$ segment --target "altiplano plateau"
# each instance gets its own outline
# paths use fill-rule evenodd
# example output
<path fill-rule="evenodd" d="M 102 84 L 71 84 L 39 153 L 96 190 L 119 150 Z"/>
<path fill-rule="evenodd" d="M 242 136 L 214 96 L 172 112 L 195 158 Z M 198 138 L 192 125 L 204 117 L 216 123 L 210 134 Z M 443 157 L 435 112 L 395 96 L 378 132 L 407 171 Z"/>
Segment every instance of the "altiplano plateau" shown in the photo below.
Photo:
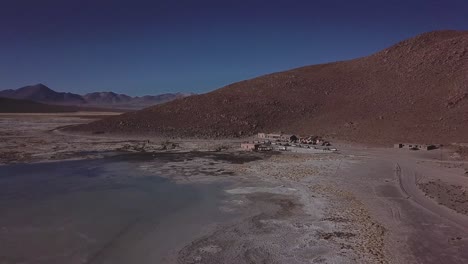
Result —
<path fill-rule="evenodd" d="M 468 2 L 459 0 L 363 1 L 292 1 L 132 0 L 94 1 L 24 0 L 3 2 L 0 8 L 0 251 L 0 264 L 379 264 L 468 264 Z"/>

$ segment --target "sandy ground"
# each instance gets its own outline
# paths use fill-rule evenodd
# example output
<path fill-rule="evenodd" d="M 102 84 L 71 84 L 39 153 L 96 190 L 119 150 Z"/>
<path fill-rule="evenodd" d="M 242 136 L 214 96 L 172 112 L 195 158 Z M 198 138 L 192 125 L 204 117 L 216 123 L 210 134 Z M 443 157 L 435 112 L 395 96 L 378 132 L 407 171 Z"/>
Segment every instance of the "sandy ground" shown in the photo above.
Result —
<path fill-rule="evenodd" d="M 220 209 L 236 216 L 230 222 L 204 233 L 169 256 L 166 263 L 468 263 L 468 216 L 466 215 L 468 178 L 465 173 L 468 164 L 448 150 L 428 152 L 417 152 L 340 144 L 338 153 L 319 154 L 273 153 L 237 153 L 238 141 L 169 140 L 156 138 L 131 138 L 107 137 L 103 135 L 87 136 L 63 134 L 56 127 L 88 122 L 97 116 L 43 115 L 1 115 L 0 120 L 0 162 L 4 164 L 23 162 L 97 158 L 124 151 L 153 153 L 156 159 L 141 162 L 140 169 L 164 175 L 179 183 L 230 181 L 231 185 L 226 191 L 227 197 Z"/>

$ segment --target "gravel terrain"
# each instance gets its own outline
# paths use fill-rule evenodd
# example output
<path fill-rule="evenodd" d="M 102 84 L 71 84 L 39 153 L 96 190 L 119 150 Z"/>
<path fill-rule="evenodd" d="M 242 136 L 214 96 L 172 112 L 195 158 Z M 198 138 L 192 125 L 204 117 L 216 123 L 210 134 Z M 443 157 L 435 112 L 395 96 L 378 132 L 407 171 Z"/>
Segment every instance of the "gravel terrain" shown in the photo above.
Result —
<path fill-rule="evenodd" d="M 468 180 L 465 173 L 466 161 L 449 148 L 439 151 L 424 152 L 368 147 L 342 143 L 334 145 L 340 150 L 335 153 L 307 154 L 289 153 L 252 153 L 238 151 L 240 140 L 178 140 L 153 137 L 122 137 L 97 134 L 93 135 L 67 134 L 56 128 L 93 121 L 100 113 L 95 114 L 2 115 L 0 130 L 1 143 L 0 162 L 4 164 L 39 162 L 76 159 L 94 159 L 132 152 L 139 171 L 163 176 L 178 184 L 223 184 L 225 196 L 218 210 L 230 215 L 229 221 L 204 229 L 188 243 L 174 249 L 166 258 L 167 263 L 439 263 L 467 263 L 468 220 L 465 209 Z"/>

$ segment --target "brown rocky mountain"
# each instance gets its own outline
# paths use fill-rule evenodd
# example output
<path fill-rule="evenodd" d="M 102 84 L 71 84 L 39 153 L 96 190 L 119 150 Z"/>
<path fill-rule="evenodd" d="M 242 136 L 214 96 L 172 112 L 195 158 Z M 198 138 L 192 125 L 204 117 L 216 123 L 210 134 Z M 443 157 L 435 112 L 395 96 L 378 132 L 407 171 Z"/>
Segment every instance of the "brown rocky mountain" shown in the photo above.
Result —
<path fill-rule="evenodd" d="M 232 84 L 209 93 L 173 101 L 169 103 L 75 127 L 79 131 L 102 131 L 112 133 L 137 133 L 184 137 L 233 137 L 248 136 L 260 131 L 282 131 L 291 133 L 320 135 L 361 142 L 384 143 L 407 141 L 444 143 L 453 142 L 468 142 L 468 31 L 438 31 L 423 34 L 399 43 L 373 55 L 352 60 L 304 67 L 268 75 Z"/>

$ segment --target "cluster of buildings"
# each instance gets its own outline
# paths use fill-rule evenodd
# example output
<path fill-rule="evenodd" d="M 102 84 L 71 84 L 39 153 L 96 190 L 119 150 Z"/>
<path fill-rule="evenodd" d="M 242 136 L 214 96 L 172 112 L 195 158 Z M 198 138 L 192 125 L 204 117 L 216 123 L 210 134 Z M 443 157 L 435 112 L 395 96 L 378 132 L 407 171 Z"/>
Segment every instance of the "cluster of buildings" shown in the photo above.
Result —
<path fill-rule="evenodd" d="M 317 136 L 298 136 L 293 134 L 275 133 L 257 133 L 257 141 L 241 143 L 241 149 L 247 151 L 254 151 L 291 150 L 295 148 L 308 149 L 312 149 L 328 151 L 337 151 L 337 149 L 331 149 L 327 146 L 331 146 L 330 142 L 326 141 L 321 137 Z M 394 148 L 400 149 L 417 150 L 425 150 L 427 151 L 440 148 L 443 145 L 427 144 L 403 143 L 394 144 Z M 323 148 L 318 148 L 315 146 L 323 146 Z"/>
<path fill-rule="evenodd" d="M 255 143 L 244 142 L 246 143 L 241 143 L 241 149 L 247 151 L 270 151 L 274 149 L 272 147 L 265 144 L 259 143 Z"/>
<path fill-rule="evenodd" d="M 436 149 L 440 147 L 440 145 L 428 144 L 424 144 L 406 143 L 396 143 L 398 144 L 394 144 L 394 148 L 400 149 L 419 150 L 427 150 L 425 151 Z"/>
<path fill-rule="evenodd" d="M 331 144 L 328 142 L 324 141 L 321 137 L 317 136 L 297 136 L 293 134 L 271 133 L 273 134 L 262 133 L 258 133 L 257 137 L 260 139 L 276 142 L 286 142 L 295 143 L 308 144 L 317 145 L 328 146 Z"/>
<path fill-rule="evenodd" d="M 292 134 L 274 133 L 258 133 L 257 137 L 258 140 L 251 142 L 246 142 L 241 144 L 241 149 L 247 151 L 270 151 L 275 149 L 278 150 L 286 150 L 290 147 L 303 148 L 312 148 L 308 145 L 330 146 L 331 144 L 320 137 L 316 136 L 305 136 L 303 137 Z M 305 146 L 301 146 L 304 144 Z"/>

